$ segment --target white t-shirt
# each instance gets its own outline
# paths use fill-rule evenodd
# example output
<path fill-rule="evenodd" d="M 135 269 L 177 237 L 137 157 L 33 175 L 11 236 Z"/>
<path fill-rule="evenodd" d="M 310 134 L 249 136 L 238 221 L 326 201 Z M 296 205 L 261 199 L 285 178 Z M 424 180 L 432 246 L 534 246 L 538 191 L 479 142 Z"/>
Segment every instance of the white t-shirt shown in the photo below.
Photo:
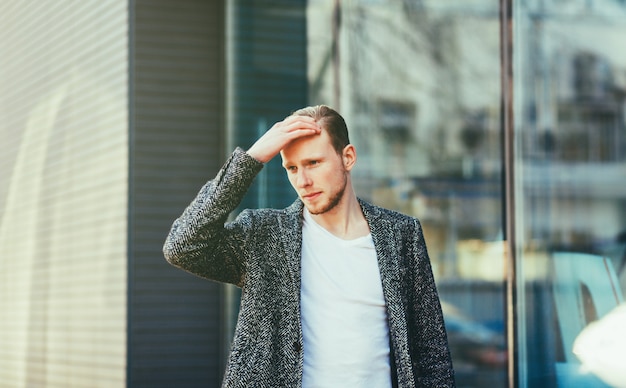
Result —
<path fill-rule="evenodd" d="M 314 221 L 305 208 L 303 225 L 301 303 L 304 359 L 303 388 L 320 387 L 364 387 L 391 387 L 391 378 L 389 352 L 389 333 L 386 309 L 378 265 L 372 237 L 369 235 L 352 240 L 343 240 L 333 235 Z"/>

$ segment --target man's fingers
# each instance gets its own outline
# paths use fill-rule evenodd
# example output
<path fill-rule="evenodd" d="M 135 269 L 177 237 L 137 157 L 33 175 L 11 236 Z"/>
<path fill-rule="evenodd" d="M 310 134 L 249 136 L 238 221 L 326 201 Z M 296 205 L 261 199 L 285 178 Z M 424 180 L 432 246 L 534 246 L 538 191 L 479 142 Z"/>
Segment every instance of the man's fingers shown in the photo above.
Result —
<path fill-rule="evenodd" d="M 297 137 L 319 133 L 321 130 L 320 126 L 316 123 L 314 119 L 304 116 L 291 116 L 286 119 L 283 122 L 284 127 L 283 130 L 293 136 L 289 137 Z"/>
<path fill-rule="evenodd" d="M 258 139 L 248 151 L 251 156 L 264 163 L 268 161 L 272 158 L 284 147 L 290 142 L 294 140 L 302 137 L 315 135 L 321 133 L 321 128 L 313 118 L 306 116 L 289 116 L 282 121 L 277 123 L 273 126 L 262 136 Z"/>
<path fill-rule="evenodd" d="M 291 131 L 296 131 L 302 129 L 307 129 L 318 130 L 319 126 L 313 118 L 306 116 L 288 116 L 283 122 L 284 125 L 286 125 L 286 130 Z"/>
<path fill-rule="evenodd" d="M 282 138 L 280 149 L 284 147 L 289 143 L 299 138 L 319 134 L 321 131 L 321 127 L 313 118 L 306 116 L 289 116 L 281 122 L 277 124 L 279 131 L 275 132 L 277 136 Z"/>

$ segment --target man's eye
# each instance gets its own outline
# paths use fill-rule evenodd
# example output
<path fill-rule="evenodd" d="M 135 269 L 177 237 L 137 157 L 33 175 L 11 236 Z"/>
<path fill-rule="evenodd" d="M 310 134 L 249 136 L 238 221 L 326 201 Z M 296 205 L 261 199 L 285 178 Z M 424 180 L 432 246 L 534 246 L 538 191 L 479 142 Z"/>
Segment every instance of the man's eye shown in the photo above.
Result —
<path fill-rule="evenodd" d="M 313 165 L 317 165 L 318 163 L 318 161 L 317 160 L 313 160 L 308 164 Z"/>
<path fill-rule="evenodd" d="M 288 166 L 287 169 L 290 172 L 295 172 L 297 170 L 295 166 Z"/>

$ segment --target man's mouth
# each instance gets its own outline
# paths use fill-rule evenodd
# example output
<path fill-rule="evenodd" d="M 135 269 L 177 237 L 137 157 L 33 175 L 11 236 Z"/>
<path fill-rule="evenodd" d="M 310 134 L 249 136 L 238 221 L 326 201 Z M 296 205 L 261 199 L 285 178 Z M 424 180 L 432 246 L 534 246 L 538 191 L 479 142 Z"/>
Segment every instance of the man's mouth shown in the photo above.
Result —
<path fill-rule="evenodd" d="M 317 197 L 321 195 L 321 192 L 312 192 L 314 193 L 310 193 L 302 195 L 302 198 L 309 201 L 316 199 Z"/>

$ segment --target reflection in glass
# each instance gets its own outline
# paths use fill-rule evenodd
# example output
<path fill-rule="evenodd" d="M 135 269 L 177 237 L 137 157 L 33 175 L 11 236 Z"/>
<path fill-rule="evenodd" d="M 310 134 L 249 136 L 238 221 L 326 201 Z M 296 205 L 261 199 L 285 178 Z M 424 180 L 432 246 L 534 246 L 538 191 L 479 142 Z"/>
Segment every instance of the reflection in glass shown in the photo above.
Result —
<path fill-rule="evenodd" d="M 519 198 L 517 213 L 519 234 L 523 237 L 518 252 L 519 298 L 518 302 L 520 349 L 520 387 L 538 386 L 605 387 L 612 383 L 587 361 L 593 358 L 586 345 L 577 356 L 574 348 L 576 339 L 593 322 L 599 321 L 622 302 L 625 284 L 624 261 L 624 232 L 626 228 L 626 108 L 626 53 L 623 49 L 626 38 L 626 4 L 622 1 L 571 1 L 524 1 L 515 3 L 515 102 L 517 167 Z"/>
<path fill-rule="evenodd" d="M 352 174 L 358 195 L 377 204 L 417 216 L 422 222 L 446 317 L 459 387 L 506 386 L 506 363 L 517 361 L 518 387 L 606 386 L 602 375 L 584 368 L 584 350 L 576 356 L 574 342 L 591 322 L 599 322 L 622 301 L 626 286 L 626 57 L 626 4 L 619 0 L 526 0 L 513 2 L 514 35 L 515 209 L 516 246 L 517 292 L 515 306 L 505 306 L 504 287 L 503 201 L 502 164 L 499 1 L 490 0 L 410 1 L 364 0 L 314 0 L 269 2 L 229 2 L 229 130 L 237 144 L 249 144 L 265 126 L 302 105 L 324 103 L 336 107 L 346 117 L 360 160 Z M 293 195 L 279 166 L 268 167 L 252 192 L 252 203 L 276 207 L 291 203 Z M 506 307 L 515 307 L 518 360 L 507 360 L 503 318 Z"/>
<path fill-rule="evenodd" d="M 503 259 L 501 197 L 499 22 L 497 1 L 346 1 L 319 0 L 307 2 L 307 20 L 309 104 L 325 103 L 337 107 L 345 117 L 351 130 L 351 139 L 358 151 L 359 162 L 353 176 L 358 195 L 379 205 L 417 216 L 422 222 L 444 308 L 458 384 L 465 387 L 504 386 L 507 358 L 504 332 Z"/>

